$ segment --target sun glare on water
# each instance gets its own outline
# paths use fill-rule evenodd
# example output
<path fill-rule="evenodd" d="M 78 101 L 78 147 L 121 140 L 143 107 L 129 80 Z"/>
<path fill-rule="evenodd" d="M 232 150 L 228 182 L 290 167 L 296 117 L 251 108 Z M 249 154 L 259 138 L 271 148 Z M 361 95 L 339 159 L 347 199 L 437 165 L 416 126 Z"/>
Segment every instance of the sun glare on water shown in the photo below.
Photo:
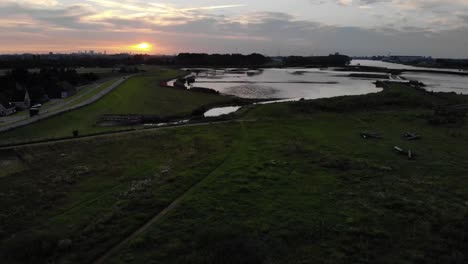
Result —
<path fill-rule="evenodd" d="M 146 42 L 142 42 L 142 43 L 137 44 L 131 47 L 135 50 L 140 51 L 150 51 L 152 49 L 152 45 L 151 44 Z"/>

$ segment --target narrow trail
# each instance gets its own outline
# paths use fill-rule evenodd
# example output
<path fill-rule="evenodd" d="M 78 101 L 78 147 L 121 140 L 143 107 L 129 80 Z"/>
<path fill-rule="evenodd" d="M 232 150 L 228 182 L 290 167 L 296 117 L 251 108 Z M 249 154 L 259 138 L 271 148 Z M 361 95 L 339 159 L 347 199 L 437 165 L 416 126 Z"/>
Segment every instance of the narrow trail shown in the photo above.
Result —
<path fill-rule="evenodd" d="M 44 141 L 39 142 L 25 143 L 21 143 L 10 145 L 0 146 L 0 150 L 14 149 L 18 147 L 29 147 L 45 145 L 62 143 L 69 142 L 90 140 L 98 138 L 105 138 L 114 136 L 134 134 L 147 132 L 159 130 L 165 130 L 181 128 L 186 127 L 207 126 L 211 125 L 232 123 L 245 122 L 256 122 L 256 119 L 246 120 L 240 120 L 232 119 L 234 120 L 214 121 L 209 121 L 194 123 L 176 125 L 170 126 L 141 129 L 137 129 L 128 131 L 117 131 L 96 135 L 81 136 L 76 138 L 56 139 L 52 139 Z"/>
<path fill-rule="evenodd" d="M 132 233 L 120 242 L 108 250 L 101 256 L 91 263 L 93 264 L 103 264 L 111 257 L 122 250 L 128 243 L 142 234 L 149 228 L 154 224 L 163 218 L 179 206 L 182 202 L 199 188 L 205 181 L 214 176 L 216 176 L 216 171 L 223 167 L 233 154 L 244 149 L 245 142 L 247 135 L 243 122 L 240 122 L 241 130 L 242 132 L 238 140 L 232 148 L 233 151 L 230 151 L 228 155 L 223 159 L 221 163 L 217 166 L 207 175 L 195 183 L 185 192 L 177 198 L 166 207 L 147 222 Z"/>

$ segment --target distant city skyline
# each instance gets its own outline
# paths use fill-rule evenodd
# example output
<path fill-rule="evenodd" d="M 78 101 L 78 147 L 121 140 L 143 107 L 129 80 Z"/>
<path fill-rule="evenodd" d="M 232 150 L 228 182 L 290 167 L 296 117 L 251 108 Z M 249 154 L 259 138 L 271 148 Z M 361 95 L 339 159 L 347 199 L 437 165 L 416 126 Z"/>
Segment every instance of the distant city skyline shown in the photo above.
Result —
<path fill-rule="evenodd" d="M 0 0 L 0 53 L 69 53 L 87 50 L 98 52 L 117 53 L 126 52 L 170 55 L 182 52 L 227 53 L 251 53 L 256 52 L 271 56 L 282 55 L 321 55 L 337 52 L 353 56 L 392 55 L 409 55 L 468 58 L 468 0 L 302 0 L 288 1 L 206 0 L 192 1 L 184 0 L 160 1 L 119 0 Z"/>

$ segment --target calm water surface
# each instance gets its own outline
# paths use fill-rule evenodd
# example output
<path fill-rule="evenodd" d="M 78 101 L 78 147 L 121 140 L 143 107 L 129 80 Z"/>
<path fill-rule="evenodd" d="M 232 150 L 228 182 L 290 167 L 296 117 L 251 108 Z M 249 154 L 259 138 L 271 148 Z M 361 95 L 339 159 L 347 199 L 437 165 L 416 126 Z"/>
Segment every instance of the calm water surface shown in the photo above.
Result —
<path fill-rule="evenodd" d="M 442 71 L 461 72 L 457 69 L 441 68 L 416 67 L 409 65 L 400 64 L 387 62 L 370 60 L 352 60 L 350 65 L 353 66 L 361 66 L 376 67 L 392 69 L 401 70 L 405 69 L 412 70 L 423 70 Z"/>
<path fill-rule="evenodd" d="M 405 73 L 401 75 L 408 80 L 415 80 L 420 81 L 427 85 L 425 88 L 427 90 L 437 92 L 454 92 L 460 94 L 468 94 L 468 76 L 463 76 L 440 74 L 416 73 Z"/>
<path fill-rule="evenodd" d="M 273 68 L 255 71 L 232 69 L 205 69 L 196 76 L 196 82 L 190 87 L 201 87 L 214 89 L 223 94 L 232 95 L 244 98 L 273 99 L 271 100 L 285 99 L 289 100 L 326 98 L 349 95 L 359 95 L 380 92 L 381 88 L 376 88 L 374 83 L 382 73 L 365 73 L 377 75 L 375 77 L 367 78 L 350 77 L 349 75 L 356 72 L 342 72 L 336 71 L 332 68 L 324 69 L 312 68 Z M 440 92 L 452 92 L 468 94 L 468 77 L 464 76 L 425 72 L 421 73 L 408 72 L 401 75 L 404 79 L 421 81 L 427 85 L 426 90 Z M 431 70 L 430 68 L 423 68 L 379 61 L 359 60 L 354 60 L 351 65 L 369 66 L 396 69 Z M 217 116 L 237 111 L 239 107 L 218 107 L 207 112 L 204 116 Z M 442 69 L 431 69 L 440 71 Z M 446 69 L 452 71 L 458 70 Z"/>
<path fill-rule="evenodd" d="M 246 98 L 278 99 L 295 98 L 315 99 L 333 97 L 347 95 L 358 95 L 378 92 L 382 89 L 376 88 L 373 83 L 376 79 L 354 78 L 347 77 L 350 72 L 337 72 L 330 70 L 291 68 L 285 69 L 266 69 L 256 72 L 243 73 L 226 71 L 213 71 L 206 73 L 201 73 L 197 78 L 193 86 L 209 88 L 219 91 L 221 93 Z"/>
<path fill-rule="evenodd" d="M 374 83 L 380 77 L 370 78 L 362 78 L 348 77 L 352 72 L 338 72 L 333 70 L 333 68 L 327 69 L 292 68 L 284 68 L 280 69 L 266 69 L 256 72 L 252 71 L 240 72 L 232 71 L 232 69 L 220 70 L 208 70 L 199 74 L 193 86 L 209 88 L 219 91 L 221 93 L 245 98 L 280 99 L 296 99 L 300 98 L 311 99 L 325 98 L 348 95 L 358 95 L 378 92 L 382 90 L 375 87 Z M 468 94 L 468 76 L 443 74 L 426 72 L 422 73 L 407 72 L 400 75 L 409 80 L 415 80 L 423 82 L 427 85 L 426 89 L 431 91 L 442 92 L 452 92 Z M 429 69 L 378 61 L 372 61 L 358 60 L 351 63 L 355 65 L 382 67 L 396 69 Z M 378 75 L 380 73 L 366 73 Z"/>
<path fill-rule="evenodd" d="M 233 113 L 240 109 L 242 107 L 238 106 L 232 106 L 230 107 L 222 107 L 214 108 L 206 112 L 205 112 L 204 116 L 207 117 L 214 117 L 228 114 Z"/>
<path fill-rule="evenodd" d="M 426 90 L 437 92 L 452 92 L 464 94 L 468 94 L 468 76 L 435 73 L 425 72 L 418 73 L 410 72 L 404 72 L 401 76 L 409 80 L 413 80 L 420 81 L 427 85 Z M 449 69 L 429 68 L 415 67 L 406 65 L 391 63 L 384 62 L 380 61 L 362 60 L 353 60 L 351 64 L 354 65 L 381 67 L 391 69 L 433 70 L 437 71 L 444 70 L 442 71 L 460 72 L 459 70 Z"/>

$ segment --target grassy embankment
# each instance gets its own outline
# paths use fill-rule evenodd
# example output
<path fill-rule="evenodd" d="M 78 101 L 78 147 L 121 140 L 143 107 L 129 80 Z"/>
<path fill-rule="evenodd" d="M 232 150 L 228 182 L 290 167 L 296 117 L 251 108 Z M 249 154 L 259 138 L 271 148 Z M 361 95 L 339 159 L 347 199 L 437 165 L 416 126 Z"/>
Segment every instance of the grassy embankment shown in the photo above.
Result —
<path fill-rule="evenodd" d="M 108 80 L 104 81 L 96 86 L 96 84 L 94 84 L 88 85 L 83 88 L 75 95 L 68 98 L 64 99 L 64 102 L 68 102 L 73 101 L 72 103 L 67 105 L 66 107 L 77 105 L 91 98 L 104 90 L 109 87 L 119 79 L 111 79 L 113 80 Z M 79 98 L 80 99 L 76 99 L 74 98 Z"/>
<path fill-rule="evenodd" d="M 123 129 L 116 127 L 100 127 L 95 124 L 103 114 L 130 114 L 171 116 L 178 115 L 182 116 L 186 115 L 190 115 L 192 111 L 202 106 L 220 103 L 225 103 L 233 99 L 228 97 L 191 92 L 177 89 L 160 87 L 160 81 L 179 75 L 181 72 L 174 70 L 154 70 L 143 76 L 132 77 L 120 86 L 100 100 L 90 105 L 78 110 L 67 113 L 26 126 L 9 131 L 0 135 L 0 144 L 6 144 L 14 142 L 21 142 L 47 138 L 54 138 L 67 136 L 71 136 L 73 130 L 78 130 L 81 135 L 106 131 L 110 130 Z"/>
<path fill-rule="evenodd" d="M 0 177 L 2 240 L 2 251 L 17 259 L 32 257 L 36 264 L 43 259 L 55 259 L 59 263 L 85 263 L 95 258 L 142 225 L 177 197 L 194 186 L 181 203 L 110 259 L 107 263 L 462 263 L 468 256 L 468 160 L 468 129 L 464 124 L 434 125 L 429 120 L 444 121 L 441 117 L 433 118 L 433 110 L 441 105 L 466 103 L 468 99 L 464 96 L 433 94 L 397 85 L 379 94 L 280 104 L 260 105 L 245 112 L 242 118 L 256 121 L 140 132 L 135 134 L 33 147 L 23 147 L 9 154 L 11 160 L 19 155 L 26 166 L 23 171 Z M 412 149 L 417 156 L 413 161 L 392 151 L 393 146 Z M 358 134 L 362 131 L 382 132 L 383 140 L 362 140 Z M 404 132 L 417 132 L 423 136 L 418 142 L 401 139 Z M 62 242 L 60 250 L 56 242 L 69 238 L 73 244 Z"/>
<path fill-rule="evenodd" d="M 381 94 L 272 105 L 259 106 L 247 114 L 259 122 L 240 124 L 238 130 L 244 136 L 223 166 L 217 170 L 171 214 L 132 242 L 108 263 L 141 263 L 151 261 L 158 263 L 461 263 L 468 258 L 468 148 L 468 130 L 464 124 L 433 126 L 427 120 L 433 120 L 432 111 L 437 105 L 466 103 L 468 98 L 464 96 L 432 94 L 404 87 L 394 86 Z M 381 132 L 385 139 L 365 141 L 358 136 L 361 131 Z M 393 146 L 412 149 L 417 156 L 413 161 L 392 151 Z M 421 133 L 421 141 L 405 141 L 401 135 L 408 131 Z"/>

